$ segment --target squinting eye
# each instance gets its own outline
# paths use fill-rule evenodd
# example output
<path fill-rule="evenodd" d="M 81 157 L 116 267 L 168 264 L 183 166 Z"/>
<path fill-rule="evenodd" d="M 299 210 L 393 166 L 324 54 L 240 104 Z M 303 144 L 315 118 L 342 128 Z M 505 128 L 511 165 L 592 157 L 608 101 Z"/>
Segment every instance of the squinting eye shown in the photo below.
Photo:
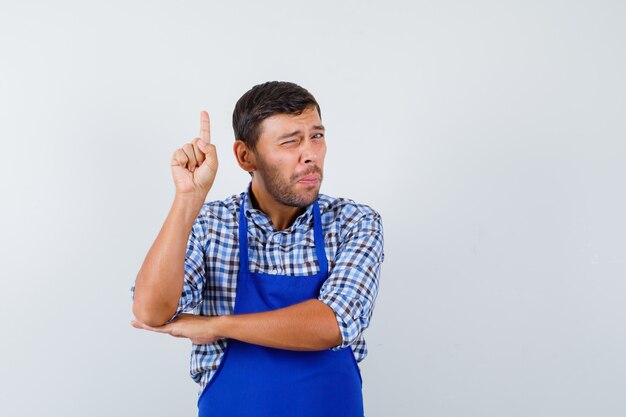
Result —
<path fill-rule="evenodd" d="M 321 133 L 317 134 L 313 136 L 319 138 L 323 137 L 323 134 Z"/>

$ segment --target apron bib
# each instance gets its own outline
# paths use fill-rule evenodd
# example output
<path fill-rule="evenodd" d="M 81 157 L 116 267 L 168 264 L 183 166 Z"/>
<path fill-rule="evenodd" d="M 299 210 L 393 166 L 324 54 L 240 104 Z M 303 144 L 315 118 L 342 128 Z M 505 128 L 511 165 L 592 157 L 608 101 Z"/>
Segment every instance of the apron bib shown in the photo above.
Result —
<path fill-rule="evenodd" d="M 363 417 L 362 382 L 360 372 L 351 348 L 317 351 L 295 351 L 266 347 L 230 339 L 217 371 L 202 392 L 198 400 L 199 417 L 217 416 L 222 417 L 277 417 L 288 416 L 311 417 Z M 239 254 L 240 260 L 234 314 L 255 313 L 278 309 L 311 299 L 317 299 L 320 289 L 328 274 L 328 265 L 325 253 L 320 211 L 317 199 L 313 205 L 314 235 L 319 272 L 309 276 L 276 275 L 250 272 L 248 262 L 247 221 L 244 208 L 248 193 L 243 198 L 239 215 Z"/>

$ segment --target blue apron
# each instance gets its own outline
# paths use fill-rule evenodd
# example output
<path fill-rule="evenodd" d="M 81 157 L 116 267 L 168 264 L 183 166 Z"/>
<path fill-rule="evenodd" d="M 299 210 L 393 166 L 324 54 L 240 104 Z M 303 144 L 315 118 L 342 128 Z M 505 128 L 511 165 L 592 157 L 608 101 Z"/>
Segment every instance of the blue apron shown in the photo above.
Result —
<path fill-rule="evenodd" d="M 266 347 L 229 339 L 227 347 L 217 370 L 198 399 L 199 417 L 217 416 L 222 417 L 254 416 L 273 417 L 291 416 L 308 417 L 363 417 L 362 382 L 360 372 L 351 348 L 316 351 L 295 351 Z M 294 276 L 251 273 L 248 267 L 247 223 L 244 207 L 247 197 L 247 192 L 242 201 L 239 217 L 239 247 L 240 267 L 238 277 L 234 314 L 262 312 L 282 308 L 310 299 L 317 299 L 320 289 L 328 274 L 319 206 L 316 199 L 313 206 L 314 226 L 314 235 L 319 272 L 310 276 Z"/>

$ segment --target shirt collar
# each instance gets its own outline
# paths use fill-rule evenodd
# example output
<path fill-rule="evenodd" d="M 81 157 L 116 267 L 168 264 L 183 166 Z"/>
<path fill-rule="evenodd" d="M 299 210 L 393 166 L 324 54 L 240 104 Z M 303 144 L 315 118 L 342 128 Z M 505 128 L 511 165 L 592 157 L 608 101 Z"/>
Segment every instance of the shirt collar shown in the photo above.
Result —
<path fill-rule="evenodd" d="M 261 210 L 254 208 L 250 197 L 251 191 L 251 180 L 247 188 L 246 198 L 245 213 L 246 217 L 253 222 L 260 228 L 274 231 L 276 230 L 273 225 L 269 216 Z M 313 204 L 310 204 L 303 213 L 296 218 L 290 227 L 280 232 L 291 232 L 296 228 L 303 224 L 308 224 L 311 220 L 313 216 Z"/>

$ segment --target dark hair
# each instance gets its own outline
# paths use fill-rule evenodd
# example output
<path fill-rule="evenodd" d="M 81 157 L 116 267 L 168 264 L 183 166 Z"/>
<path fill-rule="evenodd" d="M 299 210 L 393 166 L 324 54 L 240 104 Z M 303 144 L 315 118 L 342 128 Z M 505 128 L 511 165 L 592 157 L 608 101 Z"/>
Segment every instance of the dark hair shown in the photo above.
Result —
<path fill-rule="evenodd" d="M 256 147 L 260 134 L 260 126 L 263 120 L 275 114 L 286 114 L 299 115 L 306 109 L 312 106 L 316 108 L 321 119 L 321 113 L 319 105 L 311 93 L 294 83 L 282 81 L 270 81 L 262 84 L 255 85 L 238 100 L 234 108 L 232 120 L 235 138 L 244 141 L 251 150 L 256 152 Z"/>

